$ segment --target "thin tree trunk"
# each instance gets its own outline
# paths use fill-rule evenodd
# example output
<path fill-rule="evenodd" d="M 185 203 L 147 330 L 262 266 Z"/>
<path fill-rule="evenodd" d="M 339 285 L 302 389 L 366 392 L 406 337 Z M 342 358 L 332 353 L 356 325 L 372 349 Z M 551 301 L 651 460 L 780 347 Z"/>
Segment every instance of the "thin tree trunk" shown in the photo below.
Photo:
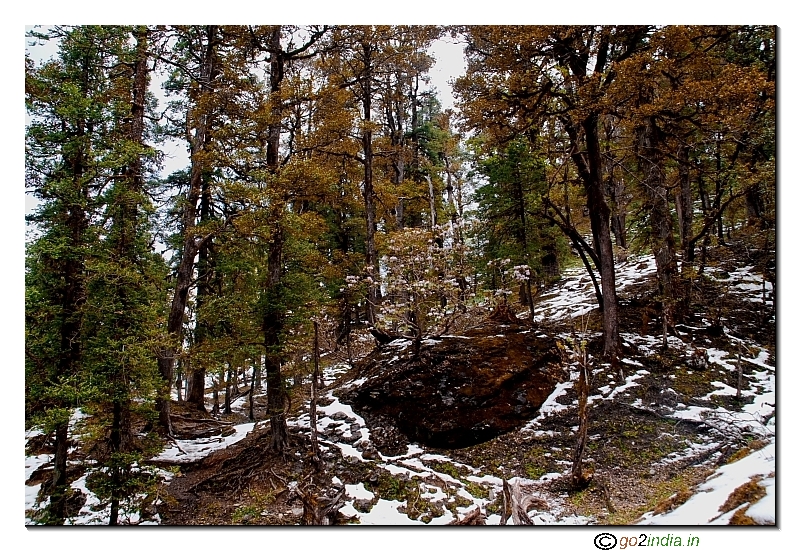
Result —
<path fill-rule="evenodd" d="M 586 486 L 587 478 L 583 471 L 583 458 L 585 453 L 588 436 L 588 420 L 589 408 L 588 399 L 590 391 L 590 368 L 588 356 L 585 349 L 581 349 L 579 361 L 579 378 L 577 386 L 578 400 L 579 430 L 578 428 L 576 447 L 574 455 L 571 474 L 573 487 L 579 489 Z"/>
<path fill-rule="evenodd" d="M 109 525 L 113 526 L 118 524 L 118 517 L 120 497 L 119 492 L 121 481 L 121 476 L 120 465 L 115 463 L 117 459 L 114 455 L 120 452 L 122 444 L 121 431 L 122 416 L 121 405 L 119 401 L 115 400 L 113 404 L 113 412 L 110 442 L 112 456 L 111 457 L 112 464 L 110 469 L 111 471 L 111 485 L 110 514 Z"/>
<path fill-rule="evenodd" d="M 669 204 L 669 194 L 666 188 L 662 155 L 660 148 L 659 130 L 653 117 L 649 117 L 638 130 L 642 159 L 643 185 L 649 211 L 649 218 L 651 229 L 652 248 L 655 256 L 662 308 L 663 338 L 662 347 L 667 348 L 666 333 L 674 327 L 674 312 L 677 295 L 675 279 L 677 270 L 672 222 Z"/>
<path fill-rule="evenodd" d="M 252 376 L 251 379 L 250 389 L 248 397 L 249 411 L 249 420 L 255 422 L 254 401 L 254 396 L 256 387 L 255 386 L 255 376 Z"/>
<path fill-rule="evenodd" d="M 600 269 L 603 304 L 604 354 L 616 368 L 620 350 L 619 323 L 615 278 L 615 271 L 610 230 L 610 211 L 603 193 L 601 171 L 602 162 L 597 129 L 597 114 L 592 114 L 582 124 L 586 146 L 586 160 L 577 151 L 573 155 L 582 177 L 586 191 L 591 224 L 595 240 L 594 247 L 600 262 Z M 571 138 L 576 133 L 572 132 Z"/>
<path fill-rule="evenodd" d="M 231 383 L 232 371 L 233 369 L 230 363 L 228 365 L 225 388 L 224 413 L 227 414 L 232 414 L 231 405 Z"/>
<path fill-rule="evenodd" d="M 164 386 L 156 402 L 159 413 L 159 421 L 162 428 L 168 434 L 172 433 L 170 414 L 170 393 L 175 359 L 183 345 L 183 322 L 188 299 L 188 294 L 193 278 L 195 259 L 199 251 L 200 245 L 193 231 L 196 225 L 197 205 L 203 190 L 203 176 L 206 169 L 205 155 L 211 144 L 212 138 L 210 130 L 212 125 L 212 116 L 205 105 L 199 105 L 199 101 L 195 100 L 193 108 L 187 113 L 187 135 L 192 127 L 196 130 L 193 136 L 189 136 L 191 169 L 189 190 L 182 215 L 184 235 L 183 250 L 175 278 L 176 282 L 167 323 L 167 331 L 174 343 L 162 350 L 158 358 L 159 370 Z M 208 40 L 202 55 L 199 81 L 204 92 L 210 92 L 212 88 L 211 83 L 217 72 L 214 61 L 217 42 L 217 27 L 212 25 L 206 28 Z"/>
<path fill-rule="evenodd" d="M 311 389 L 310 412 L 310 432 L 313 462 L 319 468 L 322 464 L 317 438 L 317 384 L 320 376 L 319 361 L 319 325 L 317 320 L 313 320 L 314 330 L 314 371 L 312 376 Z"/>
<path fill-rule="evenodd" d="M 689 146 L 681 146 L 679 150 L 679 190 L 676 202 L 676 208 L 678 216 L 679 230 L 681 245 L 685 255 L 688 256 L 687 250 L 692 233 L 693 214 L 693 206 L 691 190 L 689 155 Z"/>
<path fill-rule="evenodd" d="M 425 178 L 428 184 L 429 194 L 430 218 L 430 228 L 432 232 L 437 224 L 436 206 L 434 185 L 430 176 L 426 175 Z"/>
<path fill-rule="evenodd" d="M 176 383 L 177 400 L 179 403 L 183 401 L 183 387 L 182 368 L 178 368 Z"/>
<path fill-rule="evenodd" d="M 364 113 L 365 128 L 362 133 L 363 164 L 364 170 L 364 182 L 363 195 L 365 208 L 366 226 L 366 246 L 365 259 L 366 267 L 373 280 L 377 281 L 379 277 L 379 270 L 375 239 L 376 228 L 375 195 L 373 183 L 373 148 L 371 127 L 372 93 L 372 46 L 365 40 L 362 44 L 365 70 L 361 84 L 363 93 L 362 104 Z M 380 300 L 379 289 L 378 285 L 370 284 L 367 293 L 367 322 L 374 327 L 376 320 L 376 308 Z"/>
<path fill-rule="evenodd" d="M 721 137 L 718 136 L 716 143 L 716 148 L 715 155 L 716 163 L 715 192 L 714 207 L 715 211 L 719 211 L 723 194 L 721 177 L 722 179 L 721 158 Z M 717 232 L 718 242 L 721 246 L 725 244 L 724 239 L 722 213 L 720 211 L 717 220 Z"/>
<path fill-rule="evenodd" d="M 213 397 L 212 414 L 216 416 L 219 415 L 220 408 L 219 407 L 219 382 L 216 378 L 213 384 Z"/>

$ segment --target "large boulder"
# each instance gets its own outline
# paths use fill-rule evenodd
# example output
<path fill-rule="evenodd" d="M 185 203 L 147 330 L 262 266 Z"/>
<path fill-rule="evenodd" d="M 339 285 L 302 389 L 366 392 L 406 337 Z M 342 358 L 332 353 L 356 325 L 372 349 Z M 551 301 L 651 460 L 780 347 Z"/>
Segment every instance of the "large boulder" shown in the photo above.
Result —
<path fill-rule="evenodd" d="M 389 420 L 410 440 L 441 448 L 461 448 L 483 442 L 521 426 L 535 416 L 538 409 L 565 375 L 561 366 L 555 341 L 541 333 L 518 325 L 502 325 L 492 324 L 458 335 L 424 340 L 417 354 L 410 340 L 396 340 L 378 349 L 369 356 L 361 368 L 360 377 L 342 391 L 341 397 L 368 420 Z"/>

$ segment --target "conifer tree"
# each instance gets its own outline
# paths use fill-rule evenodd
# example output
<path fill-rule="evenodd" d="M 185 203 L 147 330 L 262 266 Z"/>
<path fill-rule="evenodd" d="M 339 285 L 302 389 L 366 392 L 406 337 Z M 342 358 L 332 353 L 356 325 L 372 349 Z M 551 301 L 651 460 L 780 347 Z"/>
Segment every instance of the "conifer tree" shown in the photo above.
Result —
<path fill-rule="evenodd" d="M 40 202 L 35 213 L 27 218 L 40 234 L 28 247 L 26 262 L 26 393 L 28 420 L 43 426 L 46 432 L 55 433 L 55 456 L 49 522 L 62 523 L 65 516 L 64 504 L 68 482 L 66 475 L 69 421 L 72 409 L 80 401 L 77 388 L 81 378 L 85 348 L 81 339 L 86 300 L 86 264 L 90 246 L 96 239 L 89 222 L 95 213 L 98 191 L 102 186 L 96 175 L 102 173 L 101 158 L 107 146 L 103 139 L 108 118 L 107 103 L 109 84 L 106 72 L 109 62 L 109 31 L 98 27 L 57 28 L 46 34 L 34 34 L 38 39 L 59 40 L 59 57 L 38 66 L 26 58 L 26 106 L 32 119 L 26 133 L 26 187 Z"/>
<path fill-rule="evenodd" d="M 94 457 L 110 468 L 109 491 L 112 524 L 117 522 L 121 499 L 126 498 L 127 475 L 134 455 L 130 452 L 143 449 L 134 440 L 130 424 L 132 407 L 147 413 L 147 404 L 155 395 L 153 353 L 158 326 L 157 305 L 162 302 L 157 283 L 163 278 L 161 257 L 153 253 L 148 229 L 151 212 L 146 186 L 147 175 L 155 159 L 155 150 L 146 146 L 145 118 L 150 68 L 148 48 L 149 30 L 145 27 L 79 27 L 55 30 L 49 37 L 60 39 L 60 58 L 37 69 L 28 63 L 27 94 L 33 121 L 28 130 L 28 184 L 43 203 L 30 219 L 42 233 L 29 247 L 27 319 L 29 364 L 27 370 L 28 402 L 33 412 L 39 410 L 38 422 L 56 433 L 56 453 L 49 521 L 62 522 L 65 518 L 67 431 L 71 407 L 80 406 L 91 413 L 100 441 L 108 438 L 109 446 Z M 53 360 L 56 369 L 46 367 Z M 134 396 L 139 404 L 131 407 Z"/>

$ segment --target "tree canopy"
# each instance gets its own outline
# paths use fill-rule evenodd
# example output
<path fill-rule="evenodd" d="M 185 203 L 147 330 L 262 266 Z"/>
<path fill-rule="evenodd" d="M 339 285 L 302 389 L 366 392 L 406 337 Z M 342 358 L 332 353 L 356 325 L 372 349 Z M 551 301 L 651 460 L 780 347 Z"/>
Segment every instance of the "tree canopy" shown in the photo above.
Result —
<path fill-rule="evenodd" d="M 286 411 L 308 368 L 315 330 L 330 334 L 331 346 L 350 349 L 353 331 L 371 332 L 376 346 L 402 337 L 415 341 L 460 330 L 480 316 L 505 308 L 531 326 L 544 320 L 535 308 L 538 291 L 557 280 L 565 267 L 583 266 L 594 282 L 603 333 L 603 355 L 623 374 L 615 263 L 637 251 L 655 255 L 663 342 L 691 309 L 692 282 L 706 270 L 708 249 L 730 242 L 732 232 L 750 232 L 769 249 L 775 242 L 776 34 L 771 26 L 494 26 L 252 25 L 52 26 L 30 34 L 30 39 L 55 41 L 59 54 L 50 60 L 25 59 L 26 189 L 39 203 L 25 221 L 35 232 L 26 244 L 25 291 L 26 423 L 55 437 L 55 465 L 47 523 L 63 523 L 67 515 L 67 457 L 75 407 L 90 415 L 84 429 L 96 442 L 89 457 L 105 467 L 98 494 L 112 504 L 112 523 L 149 479 L 139 464 L 174 434 L 177 403 L 205 415 L 211 390 L 219 414 L 218 391 L 228 394 L 241 373 L 266 382 L 271 449 L 280 454 L 287 446 Z M 453 81 L 457 108 L 444 110 L 427 77 L 435 61 L 431 46 L 446 33 L 463 41 L 467 70 Z M 161 174 L 168 143 L 180 143 L 188 153 L 188 166 L 172 174 Z M 155 100 L 159 85 L 167 101 Z"/>

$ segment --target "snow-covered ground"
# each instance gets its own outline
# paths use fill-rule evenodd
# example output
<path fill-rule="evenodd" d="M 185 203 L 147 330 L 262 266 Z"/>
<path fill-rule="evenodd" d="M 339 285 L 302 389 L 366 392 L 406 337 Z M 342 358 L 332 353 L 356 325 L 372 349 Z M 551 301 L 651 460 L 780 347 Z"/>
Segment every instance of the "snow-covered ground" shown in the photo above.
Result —
<path fill-rule="evenodd" d="M 768 351 L 753 342 L 745 342 L 729 334 L 729 338 L 751 350 L 752 357 L 741 356 L 753 369 L 748 375 L 749 389 L 742 393 L 750 402 L 738 411 L 712 405 L 711 397 L 730 394 L 736 390 L 720 380 L 712 382 L 714 390 L 693 406 L 678 406 L 671 414 L 674 418 L 700 420 L 721 431 L 731 428 L 773 441 L 769 445 L 733 463 L 722 466 L 701 485 L 685 503 L 668 513 L 660 515 L 648 511 L 640 522 L 647 525 L 725 524 L 738 508 L 722 514 L 718 508 L 736 488 L 754 478 L 764 488 L 766 495 L 747 509 L 747 515 L 760 523 L 775 523 L 775 370 Z M 405 453 L 397 456 L 385 456 L 374 450 L 365 420 L 330 392 L 323 399 L 330 404 L 318 407 L 317 428 L 321 447 L 339 452 L 345 460 L 371 463 L 392 476 L 416 480 L 420 497 L 442 512 L 438 517 L 427 516 L 428 524 L 436 525 L 446 524 L 465 515 L 477 506 L 483 509 L 502 489 L 503 479 L 411 444 Z M 561 281 L 537 306 L 537 319 L 565 320 L 582 316 L 596 308 L 594 289 L 584 270 L 573 270 L 565 274 Z M 347 503 L 341 511 L 364 525 L 424 525 L 422 519 L 411 519 L 404 510 L 408 503 L 378 498 L 361 483 L 345 485 Z M 528 514 L 535 524 L 585 525 L 595 523 L 595 518 L 566 513 L 565 495 L 544 494 L 544 485 L 553 479 L 568 474 L 568 464 L 563 471 L 550 472 L 537 479 L 513 478 L 507 481 L 547 500 L 547 512 L 533 510 Z M 156 459 L 160 463 L 180 464 L 196 461 L 245 438 L 253 429 L 253 423 L 239 424 L 231 436 L 171 442 Z M 628 399 L 627 393 L 649 374 L 636 360 L 625 359 L 627 378 L 620 384 L 607 372 L 608 381 L 598 387 L 589 400 L 627 399 L 633 407 L 646 407 L 638 400 Z M 771 286 L 746 266 L 729 274 L 730 290 L 749 300 L 771 298 Z M 548 416 L 560 414 L 575 404 L 563 404 L 563 399 L 577 378 L 575 373 L 573 379 L 558 385 L 540 409 L 538 415 L 522 429 L 536 436 L 548 435 L 538 425 Z M 655 273 L 653 257 L 631 259 L 617 267 L 617 281 L 620 291 Z M 85 475 L 71 485 L 87 494 L 87 502 L 72 524 L 92 524 L 107 522 L 107 510 L 87 488 Z M 623 333 L 624 341 L 635 346 L 645 355 L 656 353 L 661 338 Z M 711 366 L 728 371 L 736 369 L 737 358 L 724 350 L 709 348 L 708 352 Z M 40 485 L 26 487 L 25 512 L 41 509 L 47 502 L 37 502 Z M 53 459 L 49 454 L 26 457 L 26 480 L 39 467 Z M 713 444 L 709 441 L 691 446 L 665 462 L 705 451 Z M 324 374 L 327 382 L 332 382 L 348 367 L 338 363 L 327 368 Z M 435 467 L 444 463 L 470 474 L 459 480 Z M 306 412 L 288 422 L 301 429 L 309 429 L 310 415 Z M 457 498 L 468 504 L 456 508 L 457 516 L 442 504 Z M 686 348 L 688 358 L 692 347 L 676 337 L 670 337 L 670 347 Z M 479 486 L 488 499 L 471 494 L 469 483 Z M 499 524 L 499 514 L 488 514 L 487 524 Z M 123 519 L 130 524 L 140 523 L 138 516 L 133 514 Z M 388 346 L 408 345 L 404 340 L 398 340 Z M 369 501 L 368 511 L 363 512 L 363 501 Z M 234 402 L 234 408 L 244 407 L 244 402 Z"/>
<path fill-rule="evenodd" d="M 225 448 L 245 438 L 254 428 L 254 422 L 234 426 L 235 433 L 228 436 L 221 436 L 188 440 L 176 440 L 167 445 L 163 451 L 153 459 L 153 462 L 179 464 L 196 462 L 214 452 Z"/>
<path fill-rule="evenodd" d="M 775 505 L 775 478 L 776 470 L 775 457 L 776 451 L 774 441 L 765 447 L 735 462 L 720 467 L 699 486 L 696 491 L 684 504 L 665 514 L 655 515 L 651 512 L 645 514 L 639 523 L 643 525 L 727 525 L 730 519 L 738 510 L 751 504 L 744 513 L 760 524 L 774 524 L 776 520 Z M 737 488 L 749 482 L 753 480 L 766 489 L 766 495 L 755 503 L 745 502 L 724 513 L 719 509 Z"/>
<path fill-rule="evenodd" d="M 667 514 L 655 516 L 652 511 L 644 515 L 642 525 L 725 525 L 737 510 L 750 504 L 746 514 L 762 525 L 775 523 L 775 416 L 776 391 L 775 368 L 769 363 L 770 353 L 754 342 L 736 338 L 726 327 L 725 334 L 736 349 L 745 349 L 755 356 L 737 355 L 714 348 L 707 349 L 710 363 L 728 371 L 736 371 L 739 358 L 752 366 L 752 373 L 744 375 L 751 389 L 742 392 L 742 397 L 751 400 L 740 409 L 734 411 L 710 404 L 713 395 L 736 395 L 736 389 L 721 381 L 710 382 L 716 389 L 698 400 L 710 402 L 708 406 L 683 406 L 679 404 L 671 415 L 675 418 L 702 421 L 722 433 L 733 431 L 771 439 L 769 445 L 736 462 L 719 467 L 703 484 L 696 488 L 697 493 L 684 504 Z M 593 284 L 583 269 L 576 269 L 566 273 L 558 286 L 543 296 L 545 300 L 538 304 L 537 320 L 555 320 L 581 317 L 596 306 Z M 726 273 L 722 268 L 706 267 L 707 272 L 743 300 L 772 305 L 772 285 L 749 265 Z M 656 272 L 654 257 L 632 259 L 616 266 L 618 293 Z M 718 510 L 732 492 L 752 478 L 766 489 L 766 495 L 755 503 L 747 503 L 724 514 Z M 557 401 L 578 377 L 574 372 L 571 380 L 559 385 L 541 408 L 538 416 L 524 428 L 533 431 L 543 418 L 568 408 Z M 639 370 L 627 377 L 624 385 L 617 386 L 612 378 L 606 386 L 597 388 L 601 395 L 592 395 L 589 402 L 613 398 L 636 384 L 635 380 L 649 373 L 645 370 Z M 621 335 L 624 341 L 634 345 L 644 355 L 656 354 L 662 342 L 660 337 L 625 333 Z M 683 458 L 698 454 L 713 447 L 713 443 L 695 444 L 679 455 Z M 687 349 L 687 359 L 694 347 L 671 335 L 668 343 L 672 349 Z M 642 364 L 629 359 L 622 359 L 629 369 Z M 642 407 L 640 400 L 631 405 Z M 701 327 L 685 327 L 697 330 Z"/>

